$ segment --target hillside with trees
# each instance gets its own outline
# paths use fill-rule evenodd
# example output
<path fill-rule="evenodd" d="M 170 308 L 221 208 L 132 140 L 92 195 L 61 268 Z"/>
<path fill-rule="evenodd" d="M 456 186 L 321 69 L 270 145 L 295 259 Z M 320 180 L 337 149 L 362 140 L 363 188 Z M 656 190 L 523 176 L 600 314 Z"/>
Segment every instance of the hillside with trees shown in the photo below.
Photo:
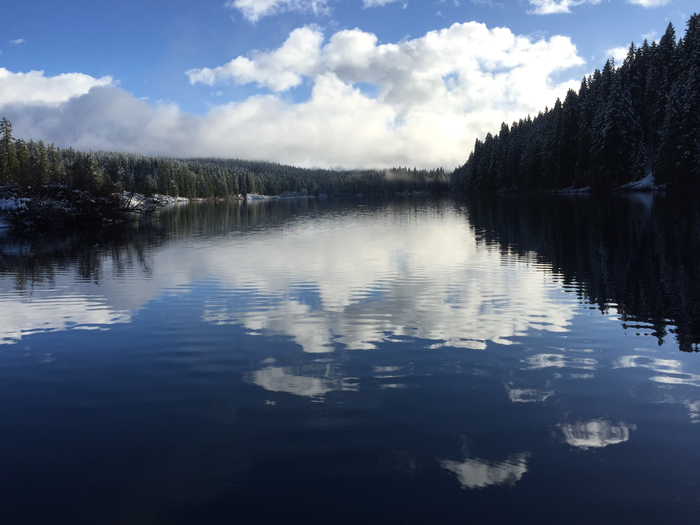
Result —
<path fill-rule="evenodd" d="M 657 185 L 695 185 L 700 183 L 700 16 L 694 13 L 688 21 L 685 36 L 677 41 L 674 26 L 670 24 L 660 41 L 638 47 L 632 44 L 624 61 L 619 67 L 610 59 L 602 69 L 583 79 L 579 91 L 569 90 L 563 102 L 559 98 L 551 109 L 547 108 L 534 118 L 527 117 L 509 126 L 504 123 L 496 135 L 488 134 L 483 141 L 478 139 L 466 163 L 455 170 L 450 178 L 453 191 L 491 191 L 558 190 L 570 188 L 589 188 L 593 190 L 611 190 L 636 181 L 646 180 Z"/>
<path fill-rule="evenodd" d="M 223 198 L 253 193 L 276 195 L 286 192 L 300 194 L 355 195 L 359 193 L 377 195 L 419 191 L 441 192 L 449 190 L 449 177 L 442 168 L 431 170 L 420 170 L 401 167 L 384 170 L 357 170 L 347 171 L 320 169 L 306 169 L 269 162 L 212 158 L 181 159 L 153 157 L 129 153 L 104 151 L 82 152 L 70 148 L 64 149 L 38 142 L 15 139 L 12 135 L 12 124 L 4 117 L 0 122 L 0 184 L 10 184 L 21 188 L 23 194 L 41 194 L 45 185 L 60 185 L 71 190 L 87 191 L 97 195 L 104 195 L 124 191 L 148 195 L 156 193 L 175 197 L 198 198 Z"/>

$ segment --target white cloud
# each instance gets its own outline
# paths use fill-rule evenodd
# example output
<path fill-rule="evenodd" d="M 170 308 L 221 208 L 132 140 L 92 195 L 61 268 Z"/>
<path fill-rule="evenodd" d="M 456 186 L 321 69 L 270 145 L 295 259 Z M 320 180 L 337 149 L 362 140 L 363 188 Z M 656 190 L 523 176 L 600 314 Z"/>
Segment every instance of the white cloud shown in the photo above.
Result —
<path fill-rule="evenodd" d="M 570 13 L 570 8 L 587 3 L 595 5 L 600 3 L 602 0 L 529 0 L 529 3 L 535 7 L 530 13 L 533 14 L 545 15 L 549 14 Z"/>
<path fill-rule="evenodd" d="M 363 0 L 363 8 L 369 8 L 385 6 L 386 5 L 397 1 L 399 0 Z"/>
<path fill-rule="evenodd" d="M 641 6 L 645 8 L 653 8 L 661 6 L 666 5 L 671 1 L 669 0 L 627 0 L 628 3 Z"/>
<path fill-rule="evenodd" d="M 21 38 L 19 39 L 11 40 L 10 43 L 18 45 L 26 42 L 26 40 Z"/>
<path fill-rule="evenodd" d="M 240 104 L 217 108 L 214 112 L 228 120 L 216 119 L 222 125 L 246 108 L 245 115 L 257 126 L 267 126 L 259 118 L 280 111 L 275 121 L 280 126 L 265 131 L 275 136 L 275 143 L 282 148 L 296 137 L 306 152 L 312 144 L 318 144 L 316 157 L 309 155 L 311 164 L 328 166 L 383 165 L 387 162 L 428 166 L 436 162 L 449 168 L 462 162 L 476 137 L 498 128 L 502 121 L 511 121 L 539 111 L 571 87 L 577 87 L 577 81 L 555 85 L 550 79 L 552 73 L 583 63 L 570 39 L 558 36 L 536 41 L 513 34 L 506 28 L 487 29 L 485 25 L 471 22 L 428 33 L 423 37 L 394 44 L 378 44 L 376 35 L 356 29 L 340 31 L 325 42 L 319 28 L 307 27 L 295 30 L 280 48 L 262 53 L 257 51 L 249 58 L 240 56 L 223 66 L 187 71 L 190 81 L 209 84 L 230 81 L 240 84 L 252 82 L 275 91 L 283 91 L 299 85 L 306 79 L 313 87 L 311 100 L 294 106 L 276 97 L 255 97 Z M 377 98 L 366 96 L 357 89 L 357 83 L 372 83 L 378 90 Z M 285 126 L 294 126 L 294 133 L 280 137 Z M 299 150 L 296 144 L 289 144 L 289 150 Z M 347 155 L 357 160 L 349 165 Z M 274 160 L 292 161 L 278 156 Z"/>
<path fill-rule="evenodd" d="M 228 0 L 223 6 L 227 8 L 233 8 L 239 10 L 245 18 L 254 23 L 263 17 L 277 14 L 282 12 L 295 10 L 298 11 L 311 11 L 318 15 L 327 13 L 328 9 L 326 0 Z"/>
<path fill-rule="evenodd" d="M 93 86 L 104 86 L 112 83 L 112 77 L 104 77 L 97 79 L 90 76 L 78 73 L 61 74 L 53 77 L 45 77 L 43 71 L 31 71 L 27 73 L 14 73 L 0 66 L 0 99 L 3 105 L 12 104 L 38 104 L 55 105 L 65 102 L 74 97 L 86 94 Z"/>
<path fill-rule="evenodd" d="M 173 104 L 154 107 L 109 84 L 110 80 L 82 76 L 85 86 L 66 93 L 56 90 L 55 101 L 64 101 L 61 108 L 47 108 L 50 92 L 42 99 L 18 89 L 12 97 L 0 97 L 3 112 L 13 123 L 16 135 L 84 149 L 115 149 L 167 156 L 218 156 L 263 159 L 310 167 L 382 167 L 402 165 L 451 169 L 465 161 L 476 138 L 499 129 L 501 122 L 510 122 L 540 111 L 580 83 L 576 80 L 554 83 L 552 75 L 583 62 L 569 38 L 560 36 L 537 40 L 515 35 L 507 28 L 488 29 L 485 25 L 471 22 L 428 33 L 421 38 L 380 45 L 376 35 L 356 29 L 339 31 L 326 40 L 316 26 L 297 28 L 279 48 L 236 58 L 223 66 L 187 71 L 190 82 L 211 85 L 229 82 L 238 84 L 253 83 L 274 92 L 212 107 L 203 117 L 184 113 Z M 312 87 L 309 98 L 299 104 L 282 93 L 303 83 Z M 5 76 L 17 83 L 23 75 L 6 72 Z M 376 95 L 368 95 L 359 88 L 371 84 Z M 58 76 L 43 81 L 59 85 Z"/>
<path fill-rule="evenodd" d="M 615 63 L 620 66 L 627 56 L 630 47 L 620 46 L 622 47 L 617 47 L 609 49 L 606 52 L 607 55 L 615 60 Z"/>
<path fill-rule="evenodd" d="M 302 82 L 302 75 L 311 76 L 317 69 L 323 35 L 316 27 L 305 27 L 293 30 L 288 39 L 279 49 L 266 53 L 254 52 L 252 60 L 241 56 L 224 65 L 213 69 L 205 68 L 188 70 L 186 74 L 192 84 L 199 82 L 205 84 L 212 85 L 218 81 L 230 79 L 239 84 L 243 84 L 253 82 L 276 91 L 282 91 L 298 85 Z"/>

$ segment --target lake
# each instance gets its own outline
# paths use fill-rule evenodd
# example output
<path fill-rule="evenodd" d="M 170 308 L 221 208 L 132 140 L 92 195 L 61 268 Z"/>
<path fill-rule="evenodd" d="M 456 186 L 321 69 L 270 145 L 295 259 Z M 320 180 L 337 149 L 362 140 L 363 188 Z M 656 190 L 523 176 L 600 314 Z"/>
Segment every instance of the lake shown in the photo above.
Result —
<path fill-rule="evenodd" d="M 196 203 L 169 208 L 153 221 L 115 231 L 67 231 L 21 237 L 0 235 L 0 522 L 25 524 L 346 523 L 696 523 L 700 512 L 700 229 L 700 207 L 677 196 L 649 195 L 428 197 Z"/>

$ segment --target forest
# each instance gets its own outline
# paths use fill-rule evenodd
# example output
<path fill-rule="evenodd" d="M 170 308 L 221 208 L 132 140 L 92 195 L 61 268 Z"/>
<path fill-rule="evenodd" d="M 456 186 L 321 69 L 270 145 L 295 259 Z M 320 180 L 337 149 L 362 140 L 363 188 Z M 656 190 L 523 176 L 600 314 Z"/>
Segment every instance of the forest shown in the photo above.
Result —
<path fill-rule="evenodd" d="M 45 185 L 57 185 L 101 195 L 124 191 L 149 195 L 156 193 L 175 197 L 198 198 L 224 198 L 255 193 L 269 195 L 278 195 L 284 192 L 313 195 L 325 194 L 331 196 L 364 194 L 385 195 L 409 191 L 441 192 L 449 190 L 449 177 L 442 168 L 431 170 L 422 170 L 399 167 L 383 170 L 358 170 L 346 171 L 322 169 L 306 169 L 269 162 L 233 159 L 209 158 L 182 159 L 153 157 L 129 153 L 105 151 L 81 152 L 70 148 L 64 149 L 38 142 L 15 139 L 12 135 L 12 124 L 4 117 L 0 122 L 0 184 L 11 184 L 22 188 L 24 194 L 40 193 Z"/>
<path fill-rule="evenodd" d="M 552 108 L 546 108 L 534 118 L 527 117 L 509 126 L 503 123 L 497 135 L 487 134 L 483 141 L 478 139 L 466 163 L 455 169 L 451 176 L 452 191 L 544 191 L 582 188 L 607 191 L 647 178 L 657 185 L 694 186 L 700 183 L 700 16 L 694 13 L 688 21 L 685 36 L 677 41 L 674 27 L 670 23 L 660 41 L 650 44 L 646 41 L 638 48 L 632 42 L 626 57 L 620 67 L 609 59 L 602 69 L 583 79 L 579 91 L 569 90 L 563 102 L 558 99 Z"/>

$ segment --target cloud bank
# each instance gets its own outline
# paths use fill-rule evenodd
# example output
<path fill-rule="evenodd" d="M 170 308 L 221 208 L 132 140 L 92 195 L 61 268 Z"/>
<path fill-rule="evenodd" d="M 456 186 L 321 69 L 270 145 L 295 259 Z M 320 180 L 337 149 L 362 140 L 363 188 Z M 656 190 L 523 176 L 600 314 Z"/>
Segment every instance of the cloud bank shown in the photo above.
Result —
<path fill-rule="evenodd" d="M 379 44 L 376 35 L 356 29 L 339 31 L 326 40 L 320 29 L 314 26 L 295 29 L 279 48 L 242 55 L 223 65 L 186 71 L 191 84 L 255 84 L 261 92 L 243 100 L 215 106 L 204 116 L 189 114 L 170 104 L 152 105 L 115 86 L 110 78 L 97 79 L 75 73 L 51 78 L 35 72 L 24 74 L 0 70 L 0 111 L 14 123 L 16 135 L 83 149 L 113 149 L 168 156 L 214 156 L 262 159 L 310 167 L 366 167 L 407 166 L 452 168 L 464 162 L 476 138 L 498 130 L 502 121 L 509 122 L 542 111 L 570 88 L 578 88 L 578 81 L 556 82 L 553 76 L 583 62 L 569 38 L 560 36 L 537 40 L 513 34 L 508 28 L 489 29 L 483 24 L 469 22 L 430 32 L 422 37 L 394 44 Z M 286 93 L 303 84 L 311 87 L 310 97 L 301 103 L 293 102 Z M 279 1 L 259 4 L 279 6 Z M 32 89 L 16 87 L 23 82 Z"/>
<path fill-rule="evenodd" d="M 98 79 L 79 73 L 72 73 L 62 74 L 52 77 L 46 77 L 43 71 L 31 71 L 27 73 L 13 73 L 4 68 L 0 67 L 0 107 L 13 104 L 26 105 L 43 105 L 54 106 L 67 101 L 74 97 L 87 94 L 92 87 L 109 85 L 113 82 L 111 77 L 105 77 Z"/>

